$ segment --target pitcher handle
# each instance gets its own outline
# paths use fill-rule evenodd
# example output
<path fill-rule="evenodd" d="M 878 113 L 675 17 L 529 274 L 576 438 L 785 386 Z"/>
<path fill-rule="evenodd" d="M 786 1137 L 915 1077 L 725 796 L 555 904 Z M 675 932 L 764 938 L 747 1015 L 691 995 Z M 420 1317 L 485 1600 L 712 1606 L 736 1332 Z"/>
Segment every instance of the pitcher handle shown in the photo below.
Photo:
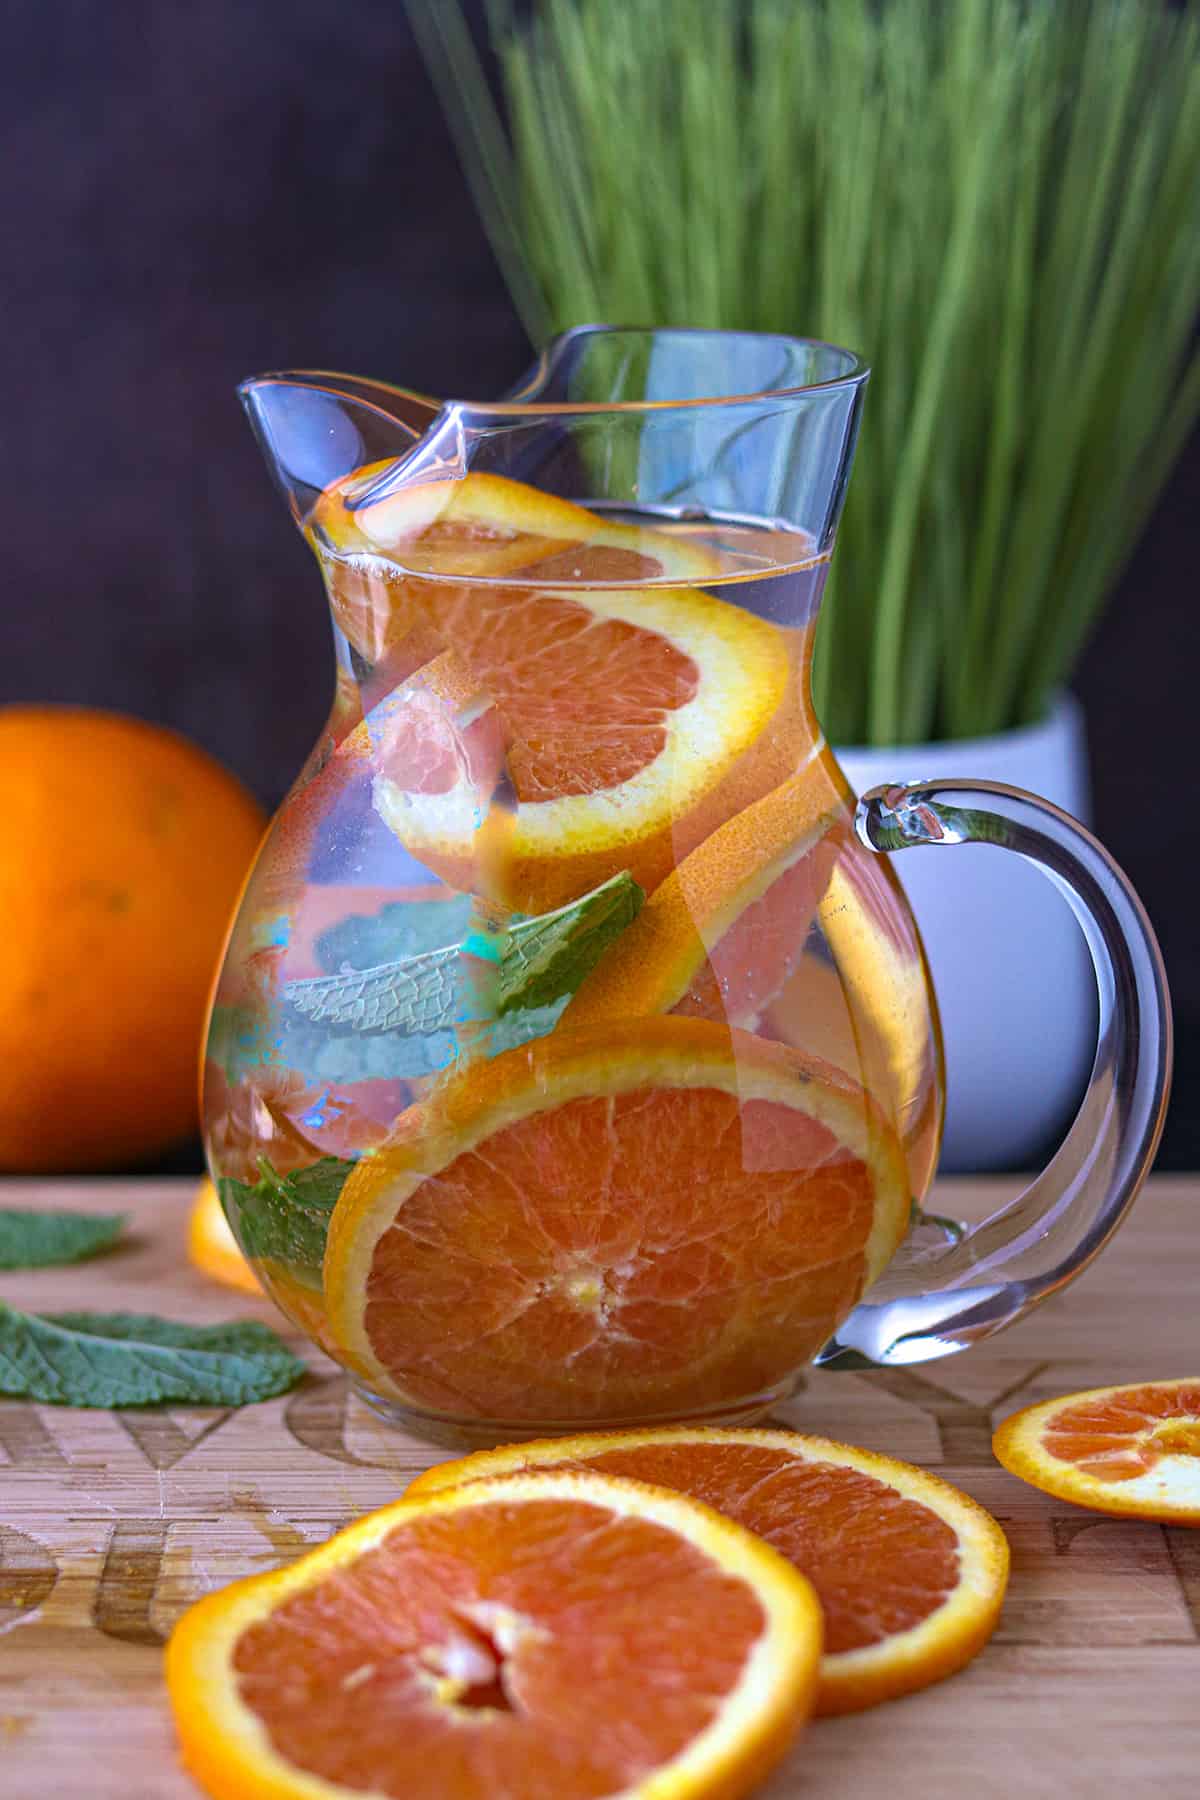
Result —
<path fill-rule="evenodd" d="M 922 1362 L 952 1353 L 1006 1326 L 1081 1273 L 1123 1220 L 1150 1169 L 1162 1131 L 1172 1067 L 1172 1020 L 1167 980 L 1157 940 L 1139 898 L 1120 868 L 1094 837 L 1056 806 L 1028 792 L 995 782 L 947 780 L 876 786 L 861 796 L 854 823 L 859 838 L 873 853 L 888 853 L 917 846 L 980 843 L 1011 849 L 1041 869 L 1066 897 L 1087 938 L 1099 989 L 1099 1039 L 1089 1085 L 1068 1135 L 1047 1168 L 1013 1201 L 948 1245 L 929 1248 L 911 1239 L 816 1359 L 822 1366 L 859 1367 Z"/>

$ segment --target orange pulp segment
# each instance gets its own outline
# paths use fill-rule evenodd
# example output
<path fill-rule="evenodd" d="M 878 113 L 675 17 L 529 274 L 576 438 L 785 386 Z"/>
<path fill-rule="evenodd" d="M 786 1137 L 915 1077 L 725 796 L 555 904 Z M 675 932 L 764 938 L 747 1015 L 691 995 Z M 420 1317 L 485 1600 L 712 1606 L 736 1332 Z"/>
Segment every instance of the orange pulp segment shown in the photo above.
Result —
<path fill-rule="evenodd" d="M 325 1260 L 325 1289 L 332 1331 L 345 1359 L 375 1391 L 436 1413 L 527 1423 L 615 1422 L 765 1406 L 820 1346 L 890 1259 L 907 1225 L 908 1196 L 898 1142 L 861 1087 L 815 1059 L 706 1020 L 662 1017 L 555 1033 L 465 1069 L 401 1117 L 388 1143 L 350 1175 L 332 1216 Z"/>
<path fill-rule="evenodd" d="M 631 1478 L 688 1493 L 760 1535 L 811 1579 L 824 1611 L 825 1637 L 816 1711 L 821 1715 L 854 1711 L 918 1690 L 957 1671 L 978 1652 L 996 1626 L 1007 1581 L 1009 1556 L 1005 1535 L 989 1514 L 956 1488 L 912 1465 L 862 1449 L 790 1431 L 677 1427 L 522 1443 L 434 1466 L 409 1486 L 410 1496 L 522 1470 L 572 1469 Z"/>
<path fill-rule="evenodd" d="M 810 1586 L 785 1559 L 738 1526 L 681 1495 L 588 1473 L 524 1475 L 401 1501 L 361 1520 L 285 1570 L 236 1583 L 193 1605 L 176 1627 L 167 1650 L 167 1684 L 186 1764 L 209 1794 L 227 1800 L 346 1800 L 364 1793 L 399 1800 L 496 1800 L 496 1796 L 554 1796 L 554 1800 L 690 1800 L 742 1796 L 782 1757 L 810 1709 L 820 1651 L 820 1610 Z"/>
<path fill-rule="evenodd" d="M 1096 1511 L 1200 1526 L 1200 1376 L 1099 1388 L 1075 1393 L 1027 1408 L 1005 1420 L 994 1437 L 994 1452 L 1004 1468 L 1042 1491 Z"/>

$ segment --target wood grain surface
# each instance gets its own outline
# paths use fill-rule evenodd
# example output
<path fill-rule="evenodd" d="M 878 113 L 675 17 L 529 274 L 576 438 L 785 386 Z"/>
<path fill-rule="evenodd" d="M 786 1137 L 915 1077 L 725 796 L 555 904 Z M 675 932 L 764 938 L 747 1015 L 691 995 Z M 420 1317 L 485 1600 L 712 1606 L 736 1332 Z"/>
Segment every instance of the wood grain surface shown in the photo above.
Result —
<path fill-rule="evenodd" d="M 1153 1181 L 1122 1234 L 1079 1283 L 1003 1336 L 939 1363 L 862 1375 L 814 1373 L 777 1421 L 846 1438 L 935 1468 L 987 1505 L 1007 1530 L 1015 1561 L 1000 1632 L 974 1665 L 950 1682 L 863 1715 L 816 1724 L 762 1792 L 763 1800 L 918 1800 L 1024 1795 L 1086 1800 L 1115 1791 L 1172 1800 L 1200 1795 L 1200 1532 L 1104 1518 L 1043 1496 L 1001 1471 L 989 1452 L 992 1424 L 1019 1406 L 1069 1390 L 1132 1379 L 1200 1374 L 1200 1178 Z M 348 1392 L 344 1377 L 314 1349 L 309 1379 L 289 1396 L 236 1411 L 192 1408 L 111 1413 L 0 1402 L 0 1795 L 68 1800 L 187 1800 L 197 1792 L 177 1767 L 161 1678 L 161 1645 L 175 1618 L 198 1595 L 237 1576 L 278 1565 L 366 1510 L 395 1498 L 416 1471 L 447 1453 L 386 1428 Z M 130 1211 L 132 1225 L 123 1246 L 89 1266 L 0 1276 L 1 1297 L 27 1309 L 147 1309 L 194 1321 L 277 1316 L 190 1271 L 182 1250 L 190 1182 L 0 1182 L 0 1203 Z M 945 1182 L 934 1196 L 937 1211 L 978 1218 L 1005 1198 L 1005 1184 Z"/>

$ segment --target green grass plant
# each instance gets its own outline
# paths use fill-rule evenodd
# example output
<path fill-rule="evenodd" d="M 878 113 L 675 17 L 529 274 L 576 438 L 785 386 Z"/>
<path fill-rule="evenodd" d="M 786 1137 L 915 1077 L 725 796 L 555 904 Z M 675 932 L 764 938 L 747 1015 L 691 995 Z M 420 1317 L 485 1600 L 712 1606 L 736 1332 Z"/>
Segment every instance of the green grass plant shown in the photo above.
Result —
<path fill-rule="evenodd" d="M 410 8 L 510 290 L 534 341 L 581 321 L 743 328 L 824 337 L 863 352 L 874 368 L 818 646 L 817 707 L 833 741 L 886 743 L 986 733 L 1035 720 L 1066 678 L 1200 411 L 1200 17 L 1150 0 L 537 0 L 526 18 L 495 5 L 490 16 L 506 119 L 496 107 L 456 0 L 411 0 Z"/>

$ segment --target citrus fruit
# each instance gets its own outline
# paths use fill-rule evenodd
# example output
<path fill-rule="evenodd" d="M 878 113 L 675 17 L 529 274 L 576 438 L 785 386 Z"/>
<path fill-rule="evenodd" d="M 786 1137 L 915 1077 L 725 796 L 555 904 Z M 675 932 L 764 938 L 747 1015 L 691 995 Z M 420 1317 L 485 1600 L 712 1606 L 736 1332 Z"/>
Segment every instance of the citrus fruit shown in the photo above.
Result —
<path fill-rule="evenodd" d="M 803 952 L 809 924 L 829 877 L 838 846 L 832 795 L 816 761 L 715 830 L 668 875 L 576 993 L 563 1018 L 567 1026 L 672 1011 L 756 1029 L 765 1006 L 780 992 Z"/>
<path fill-rule="evenodd" d="M 216 1800 L 345 1800 L 364 1793 L 401 1800 L 680 1800 L 743 1796 L 784 1754 L 810 1709 L 820 1651 L 820 1611 L 810 1586 L 785 1559 L 738 1526 L 682 1495 L 588 1473 L 520 1475 L 402 1501 L 366 1517 L 284 1570 L 236 1583 L 193 1605 L 176 1626 L 167 1649 L 167 1685 L 186 1766 Z"/>
<path fill-rule="evenodd" d="M 664 576 L 686 581 L 720 573 L 722 559 L 708 546 L 639 525 L 607 519 L 571 501 L 504 476 L 474 470 L 457 479 L 403 481 L 380 499 L 369 501 L 370 491 L 382 488 L 386 474 L 399 466 L 388 460 L 364 466 L 326 490 L 316 502 L 309 524 L 310 535 L 340 552 L 384 559 L 391 572 L 473 582 L 513 580 L 536 571 L 538 581 L 565 582 L 584 580 L 631 588 Z M 592 552 L 581 566 L 580 551 Z"/>
<path fill-rule="evenodd" d="M 1200 1526 L 1200 1380 L 1200 1376 L 1102 1388 L 1076 1393 L 1029 1407 L 1005 1420 L 992 1443 L 997 1459 L 1010 1472 L 1048 1494 L 1100 1512 Z"/>
<path fill-rule="evenodd" d="M 931 986 L 917 930 L 908 907 L 899 897 L 894 874 L 885 863 L 864 855 L 844 857 L 833 871 L 819 906 L 819 921 L 854 1009 L 871 1022 L 882 1046 L 892 1083 L 898 1093 L 910 1094 L 919 1088 L 928 1070 L 931 1032 Z"/>
<path fill-rule="evenodd" d="M 357 512 L 347 508 L 346 493 L 366 491 L 360 476 L 321 496 L 311 529 L 377 578 L 393 632 L 405 646 L 386 658 L 401 687 L 438 655 L 450 654 L 458 671 L 432 693 L 448 712 L 440 731 L 430 710 L 428 683 L 398 693 L 390 711 L 399 724 L 380 751 L 374 790 L 376 809 L 412 853 L 452 885 L 531 913 L 551 910 L 625 868 L 648 890 L 717 825 L 794 771 L 799 756 L 800 670 L 808 640 L 683 583 L 718 577 L 723 566 L 715 550 L 651 529 L 608 521 L 580 507 L 500 477 L 472 473 L 460 481 L 412 484 Z M 467 728 L 489 716 L 483 733 L 491 745 L 485 769 L 453 757 Z M 451 749 L 427 770 L 413 753 L 412 732 Z"/>
<path fill-rule="evenodd" d="M 331 1328 L 345 1358 L 374 1390 L 420 1408 L 497 1422 L 621 1421 L 764 1406 L 827 1337 L 889 1260 L 907 1224 L 908 1197 L 898 1143 L 860 1087 L 816 1060 L 708 1020 L 664 1017 L 556 1032 L 463 1070 L 402 1116 L 386 1144 L 352 1172 L 333 1212 L 324 1262 Z"/>
<path fill-rule="evenodd" d="M 0 1055 L 5 1073 L 0 1099 L 0 1168 L 31 1171 L 100 1168 L 151 1157 L 195 1130 L 197 1121 L 195 1064 L 207 993 L 233 908 L 266 820 L 248 792 L 207 754 L 174 733 L 129 717 L 69 707 L 12 706 L 0 709 L 0 772 L 7 810 L 0 859 Z"/>
<path fill-rule="evenodd" d="M 214 1183 L 206 1176 L 198 1185 L 189 1218 L 187 1244 L 189 1260 L 201 1271 L 226 1285 L 251 1294 L 261 1294 L 262 1289 L 253 1269 L 239 1248 L 224 1213 Z"/>
<path fill-rule="evenodd" d="M 401 739 L 396 770 L 384 754 L 372 788 L 376 810 L 410 852 L 450 884 L 531 914 L 551 910 L 626 868 L 648 892 L 708 833 L 796 769 L 801 738 L 793 646 L 779 628 L 696 590 L 672 588 L 563 594 L 529 589 L 466 591 L 458 618 L 443 617 L 445 632 L 470 677 L 470 708 L 451 703 L 451 742 L 490 706 L 501 743 L 500 763 L 484 786 L 469 765 L 451 777 L 444 758 L 430 777 L 414 779 Z"/>
<path fill-rule="evenodd" d="M 504 477 L 474 471 L 461 479 L 405 483 L 385 499 L 355 509 L 352 496 L 365 494 L 397 465 L 387 460 L 364 467 L 320 496 L 307 528 L 322 565 L 333 617 L 369 666 L 385 661 L 393 681 L 416 671 L 447 646 L 424 606 L 429 577 L 475 582 L 513 579 L 534 574 L 540 582 L 580 579 L 579 549 L 587 546 L 586 569 L 591 580 L 630 585 L 665 576 L 689 582 L 719 572 L 721 562 L 708 547 L 602 518 L 578 505 Z"/>
<path fill-rule="evenodd" d="M 797 1566 L 811 1580 L 824 1611 L 825 1635 L 816 1710 L 820 1715 L 854 1711 L 922 1688 L 962 1668 L 986 1642 L 997 1622 L 1008 1576 L 1008 1542 L 992 1517 L 958 1489 L 908 1463 L 824 1439 L 780 1430 L 678 1428 L 574 1437 L 510 1446 L 432 1467 L 408 1488 L 411 1496 L 523 1470 L 579 1470 L 635 1479 L 686 1492 L 754 1531 Z"/>

